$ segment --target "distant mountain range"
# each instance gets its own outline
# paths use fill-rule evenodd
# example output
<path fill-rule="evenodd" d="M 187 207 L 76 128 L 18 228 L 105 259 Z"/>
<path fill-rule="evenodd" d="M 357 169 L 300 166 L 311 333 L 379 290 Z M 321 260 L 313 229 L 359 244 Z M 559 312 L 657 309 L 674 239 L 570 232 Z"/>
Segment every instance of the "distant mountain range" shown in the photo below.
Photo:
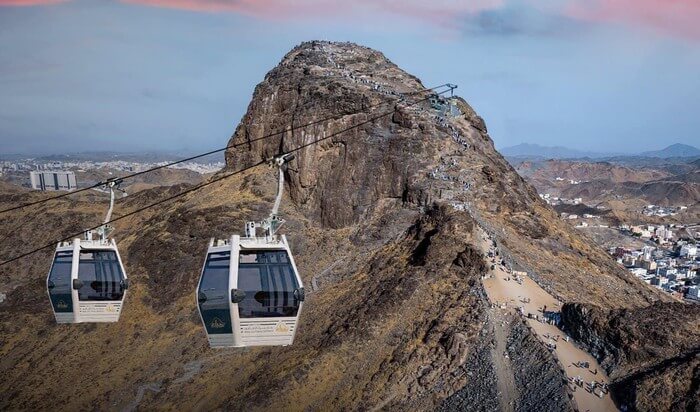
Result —
<path fill-rule="evenodd" d="M 617 157 L 671 158 L 678 157 L 693 157 L 700 156 L 700 149 L 693 146 L 677 143 L 669 146 L 661 150 L 653 151 L 648 151 L 637 154 L 627 154 L 583 151 L 560 146 L 543 146 L 536 144 L 522 143 L 517 145 L 503 148 L 499 150 L 504 156 L 511 157 L 521 157 L 555 159 L 568 159 L 591 158 L 599 159 Z"/>
<path fill-rule="evenodd" d="M 669 146 L 661 150 L 653 151 L 649 151 L 641 153 L 640 152 L 640 156 L 645 157 L 668 158 L 671 157 L 689 157 L 700 156 L 700 149 L 693 146 L 677 143 Z"/>
<path fill-rule="evenodd" d="M 503 148 L 499 150 L 504 156 L 523 157 L 533 157 L 554 158 L 558 159 L 565 158 L 580 158 L 589 157 L 593 158 L 610 156 L 613 154 L 607 153 L 603 153 L 582 151 L 561 146 L 543 146 L 536 144 L 522 143 L 517 145 Z"/>

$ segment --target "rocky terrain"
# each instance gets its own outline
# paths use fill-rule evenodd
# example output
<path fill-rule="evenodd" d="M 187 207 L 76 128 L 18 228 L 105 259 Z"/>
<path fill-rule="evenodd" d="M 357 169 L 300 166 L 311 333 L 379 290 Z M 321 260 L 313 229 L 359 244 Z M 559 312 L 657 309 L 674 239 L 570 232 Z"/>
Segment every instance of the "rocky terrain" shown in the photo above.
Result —
<path fill-rule="evenodd" d="M 480 281 L 487 264 L 475 245 L 476 227 L 483 228 L 496 240 L 508 265 L 526 271 L 549 292 L 564 302 L 585 302 L 607 310 L 642 310 L 671 298 L 638 282 L 588 239 L 580 236 L 552 210 L 494 148 L 484 122 L 462 98 L 454 99 L 462 114 L 446 119 L 426 101 L 425 85 L 374 50 L 348 43 L 307 42 L 291 50 L 256 88 L 252 100 L 230 142 L 243 145 L 226 153 L 227 174 L 281 153 L 296 150 L 286 174 L 287 188 L 281 211 L 287 221 L 284 227 L 308 292 L 296 341 L 291 347 L 209 350 L 193 298 L 209 237 L 242 232 L 244 221 L 265 218 L 275 197 L 276 170 L 260 166 L 118 222 L 114 233 L 132 284 L 118 325 L 55 325 L 44 289 L 52 251 L 48 250 L 0 268 L 0 292 L 8 294 L 0 309 L 0 409 L 49 409 L 59 405 L 70 410 L 177 409 L 282 410 L 448 409 L 481 410 L 569 410 L 577 408 L 568 396 L 563 373 L 543 344 L 517 318 L 503 324 L 513 376 L 498 374 L 496 344 L 492 311 Z M 81 195 L 0 216 L 3 237 L 0 256 L 3 261 L 29 248 L 98 223 L 104 210 L 98 199 Z M 645 350 L 647 375 L 639 375 L 630 356 L 618 361 L 620 388 L 639 388 L 623 402 L 644 409 L 643 397 L 659 389 L 657 384 L 678 371 L 653 366 L 668 354 Z M 189 184 L 145 189 L 117 203 L 116 217 L 189 188 Z M 0 205 L 5 207 L 36 199 L 43 194 L 3 188 Z M 499 388 L 511 386 L 512 403 L 500 404 Z M 612 334 L 600 333 L 604 347 L 617 344 Z M 575 324 L 596 324 L 586 311 Z M 306 129 L 289 127 L 328 118 Z M 698 320 L 692 314 L 681 319 L 690 325 Z M 281 135 L 263 139 L 266 134 L 283 130 Z M 387 110 L 391 115 L 366 121 Z"/>
<path fill-rule="evenodd" d="M 700 218 L 700 170 L 697 159 L 678 158 L 664 159 L 624 158 L 624 162 L 585 160 L 548 160 L 544 161 L 511 159 L 517 171 L 536 187 L 539 192 L 569 199 L 580 198 L 588 205 L 604 207 L 611 212 L 607 217 L 610 223 L 623 222 L 636 224 L 645 219 L 640 212 L 644 207 L 650 204 L 662 206 L 685 206 L 689 208 L 681 215 L 664 219 L 670 222 L 694 222 Z M 665 220 L 651 219 L 650 223 L 663 223 Z"/>
<path fill-rule="evenodd" d="M 571 303 L 563 306 L 562 313 L 563 329 L 575 339 L 582 343 L 616 381 L 613 388 L 613 394 L 621 403 L 629 405 L 639 410 L 695 410 L 699 407 L 700 387 L 700 305 L 687 305 L 679 302 L 669 303 L 658 303 L 643 308 L 606 310 L 590 304 Z"/>
<path fill-rule="evenodd" d="M 566 386 L 562 384 L 563 377 L 556 360 L 520 319 L 510 318 L 507 327 L 510 332 L 505 342 L 506 353 L 497 353 L 499 357 L 507 356 L 513 376 L 511 380 L 514 387 L 509 394 L 499 392 L 497 376 L 493 373 L 496 368 L 493 355 L 489 353 L 495 345 L 495 342 L 481 342 L 464 367 L 469 377 L 466 385 L 447 399 L 441 406 L 441 410 L 479 410 L 490 411 L 502 409 L 520 411 L 544 410 L 553 411 L 566 411 L 574 409 Z M 493 339 L 494 319 L 489 319 L 486 325 L 491 329 L 481 335 Z M 510 405 L 501 405 L 504 398 L 509 399 Z"/>
<path fill-rule="evenodd" d="M 525 161 L 517 164 L 516 169 L 520 174 L 526 176 L 536 182 L 551 181 L 558 177 L 569 180 L 589 181 L 604 180 L 614 183 L 633 182 L 640 183 L 663 179 L 673 175 L 669 172 L 658 168 L 646 167 L 635 168 L 623 165 L 617 165 L 609 162 L 599 161 L 588 162 L 579 160 L 548 160 L 543 162 Z"/>
<path fill-rule="evenodd" d="M 611 387 L 612 392 L 616 395 L 619 402 L 626 405 L 635 410 L 674 410 L 697 411 L 700 407 L 700 355 L 696 352 L 683 357 L 674 358 L 656 366 L 625 377 L 614 383 Z M 669 388 L 664 391 L 660 388 Z"/>

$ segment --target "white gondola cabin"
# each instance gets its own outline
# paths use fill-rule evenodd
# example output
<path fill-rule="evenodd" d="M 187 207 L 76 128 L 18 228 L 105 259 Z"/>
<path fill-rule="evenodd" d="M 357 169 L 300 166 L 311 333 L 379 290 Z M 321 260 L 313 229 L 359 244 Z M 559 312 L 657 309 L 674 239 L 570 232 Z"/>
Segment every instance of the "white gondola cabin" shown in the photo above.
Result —
<path fill-rule="evenodd" d="M 118 322 L 128 286 L 128 280 L 115 241 L 107 237 L 112 228 L 108 226 L 114 206 L 114 189 L 118 187 L 120 180 L 111 180 L 104 185 L 110 190 L 110 205 L 102 226 L 97 229 L 99 239 L 92 239 L 92 231 L 86 231 L 84 240 L 77 238 L 71 241 L 58 243 L 51 268 L 47 277 L 47 289 L 50 301 L 57 323 L 112 322 Z"/>
<path fill-rule="evenodd" d="M 55 317 L 57 323 L 110 322 L 118 322 L 128 285 L 128 281 L 115 242 L 111 240 L 87 240 L 75 239 L 71 242 L 58 243 L 53 263 L 47 278 L 47 289 Z"/>
<path fill-rule="evenodd" d="M 285 235 L 276 235 L 276 231 L 285 222 L 276 215 L 283 195 L 285 165 L 293 156 L 284 156 L 273 159 L 271 164 L 279 167 L 279 179 L 277 197 L 270 216 L 261 222 L 247 222 L 244 237 L 235 235 L 225 240 L 211 239 L 196 293 L 198 309 L 211 347 L 233 347 L 290 345 L 294 340 L 304 299 L 304 289 Z M 264 229 L 265 237 L 257 237 L 256 228 Z"/>
<path fill-rule="evenodd" d="M 273 239 L 233 236 L 227 240 L 211 240 L 197 291 L 197 301 L 201 318 L 211 347 L 232 347 L 289 345 L 293 343 L 304 298 L 304 290 L 285 236 L 279 236 Z"/>

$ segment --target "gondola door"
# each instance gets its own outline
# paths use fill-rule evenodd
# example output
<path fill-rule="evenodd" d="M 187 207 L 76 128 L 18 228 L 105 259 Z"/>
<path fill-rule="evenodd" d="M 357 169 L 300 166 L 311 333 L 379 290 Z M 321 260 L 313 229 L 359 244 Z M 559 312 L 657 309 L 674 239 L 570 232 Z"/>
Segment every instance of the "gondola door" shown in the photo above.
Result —
<path fill-rule="evenodd" d="M 47 281 L 48 292 L 55 315 L 57 323 L 68 323 L 72 321 L 74 317 L 73 312 L 72 268 L 73 264 L 73 250 L 56 251 L 54 259 Z"/>
<path fill-rule="evenodd" d="M 233 342 L 233 334 L 230 292 L 231 264 L 231 248 L 229 247 L 209 250 L 202 272 L 198 289 L 197 298 L 200 313 L 211 347 L 232 346 Z"/>

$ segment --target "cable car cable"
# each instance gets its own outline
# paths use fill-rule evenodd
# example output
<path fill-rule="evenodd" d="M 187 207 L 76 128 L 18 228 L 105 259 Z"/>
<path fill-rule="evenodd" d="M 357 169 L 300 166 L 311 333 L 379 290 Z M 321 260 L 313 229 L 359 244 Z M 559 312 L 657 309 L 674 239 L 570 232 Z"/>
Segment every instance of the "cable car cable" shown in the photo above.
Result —
<path fill-rule="evenodd" d="M 11 207 L 6 209 L 0 210 L 0 214 L 39 204 L 58 199 L 103 186 L 117 180 L 121 180 L 130 179 L 148 173 L 182 163 L 210 155 L 230 149 L 249 144 L 295 130 L 302 129 L 310 126 L 339 118 L 345 116 L 362 113 L 365 111 L 351 113 L 345 113 L 320 119 L 312 122 L 301 125 L 288 127 L 282 130 L 247 141 L 233 144 L 207 152 L 186 158 L 178 160 L 162 165 L 116 178 L 113 178 L 98 182 L 93 185 L 47 198 L 34 201 Z M 448 83 L 442 85 L 423 89 L 415 92 L 405 93 L 405 95 L 410 95 L 446 87 L 452 86 Z M 371 105 L 363 110 L 371 109 L 388 103 L 386 101 L 375 105 Z M 439 93 L 440 94 L 447 92 L 447 90 Z"/>
<path fill-rule="evenodd" d="M 237 174 L 242 173 L 253 168 L 266 163 L 267 162 L 260 162 L 253 165 L 219 177 L 203 184 L 197 185 L 167 198 L 163 199 L 120 216 L 112 219 L 108 222 L 97 225 L 88 229 L 77 232 L 59 240 L 54 241 L 43 246 L 10 259 L 4 262 L 0 263 L 0 266 L 7 264 L 47 248 L 50 248 L 58 243 L 67 241 L 79 236 L 88 231 L 95 230 L 106 224 L 110 224 L 141 212 L 192 192 L 206 186 L 217 182 Z"/>
<path fill-rule="evenodd" d="M 88 229 L 72 234 L 64 238 L 50 242 L 45 245 L 9 259 L 0 263 L 0 267 L 43 250 L 54 246 L 58 243 L 67 241 L 79 236 L 88 231 L 95 230 L 104 225 L 112 223 L 142 212 L 148 209 L 170 201 L 225 179 L 252 169 L 261 165 L 266 165 L 269 163 L 266 159 L 254 164 L 194 186 L 181 192 L 171 196 L 122 215 Z M 348 131 L 362 126 L 399 111 L 398 106 L 392 110 L 370 118 L 357 124 L 353 125 L 324 137 L 302 145 L 283 153 L 283 155 L 289 154 L 300 150 L 304 148 L 328 139 Z M 404 107 L 409 107 L 430 99 L 430 96 L 409 103 Z M 441 94 L 445 93 L 449 90 L 437 93 Z"/>

